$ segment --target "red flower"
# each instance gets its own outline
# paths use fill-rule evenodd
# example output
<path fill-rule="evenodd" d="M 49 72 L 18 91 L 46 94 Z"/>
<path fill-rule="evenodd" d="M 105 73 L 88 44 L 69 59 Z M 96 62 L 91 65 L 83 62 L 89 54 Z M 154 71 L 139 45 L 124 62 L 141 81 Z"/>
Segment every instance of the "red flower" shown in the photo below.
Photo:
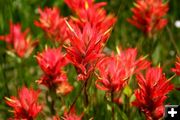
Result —
<path fill-rule="evenodd" d="M 176 74 L 180 76 L 180 57 L 177 56 L 177 61 L 175 65 L 175 68 L 172 68 L 172 71 L 176 73 Z"/>
<path fill-rule="evenodd" d="M 89 22 L 91 26 L 95 27 L 98 31 L 103 33 L 107 31 L 113 26 L 116 21 L 116 18 L 111 14 L 107 15 L 106 11 L 102 8 L 102 7 L 106 5 L 106 2 L 94 3 L 94 0 L 65 0 L 66 4 L 74 11 L 75 11 L 78 16 L 78 19 L 73 17 L 72 18 L 73 20 L 81 26 L 83 27 L 87 22 Z"/>
<path fill-rule="evenodd" d="M 81 32 L 81 28 L 76 25 L 70 25 L 67 21 L 67 24 L 70 30 L 69 33 L 69 39 L 71 44 L 70 46 L 66 46 L 67 53 L 67 57 L 70 61 L 76 68 L 78 73 L 78 80 L 84 80 L 88 79 L 89 75 L 91 74 L 94 69 L 95 65 L 97 61 L 102 55 L 101 51 L 104 43 L 105 43 L 108 37 L 107 33 L 102 34 L 98 32 L 96 28 L 91 27 L 89 23 L 87 23 L 83 28 Z"/>
<path fill-rule="evenodd" d="M 149 67 L 150 66 L 150 62 L 147 61 L 143 58 L 142 57 L 137 60 L 136 61 L 137 53 L 137 49 L 129 48 L 127 50 L 123 51 L 119 51 L 119 54 L 115 56 L 113 54 L 109 57 L 107 57 L 103 58 L 99 63 L 98 61 L 97 67 L 99 71 L 100 75 L 98 80 L 96 82 L 96 87 L 102 90 L 113 92 L 117 92 L 122 89 L 122 88 L 126 83 L 127 81 L 133 74 L 138 73 L 142 70 L 143 70 Z"/>
<path fill-rule="evenodd" d="M 62 69 L 67 63 L 67 61 L 65 56 L 66 55 L 61 52 L 61 48 L 55 49 L 56 48 L 52 49 L 48 48 L 43 52 L 38 54 L 36 57 L 37 60 L 39 65 L 43 71 L 44 73 L 44 75 L 38 81 L 39 84 L 43 84 L 50 88 L 52 87 L 56 87 L 58 93 L 66 94 L 70 92 L 72 90 L 72 86 L 67 82 L 67 78 L 66 73 L 62 71 Z M 61 88 L 58 87 L 61 86 Z"/>
<path fill-rule="evenodd" d="M 167 96 L 166 95 L 174 88 L 172 84 L 170 84 L 169 80 L 166 79 L 165 74 L 162 73 L 162 69 L 160 68 L 149 68 L 146 72 L 145 78 L 140 72 L 136 77 L 138 82 L 138 84 L 139 88 L 135 91 L 136 100 L 133 103 L 134 106 L 138 107 L 141 111 L 145 113 L 147 120 L 156 120 L 162 117 L 163 116 L 164 108 L 164 102 L 167 98 Z"/>
<path fill-rule="evenodd" d="M 42 105 L 37 104 L 38 98 L 40 91 L 34 91 L 33 89 L 29 89 L 25 87 L 24 87 L 19 91 L 18 96 L 18 98 L 13 96 L 10 98 L 5 98 L 6 100 L 6 104 L 13 108 L 14 110 L 13 109 L 14 115 L 14 119 L 16 119 L 31 120 L 35 118 L 42 109 Z"/>
<path fill-rule="evenodd" d="M 66 110 L 64 113 L 64 116 L 60 118 L 62 118 L 62 120 L 82 120 L 83 114 L 83 113 L 79 116 L 77 115 L 74 107 L 72 107 L 70 111 L 69 110 L 69 114 Z M 53 116 L 53 120 L 59 120 L 61 119 L 57 116 Z"/>
<path fill-rule="evenodd" d="M 103 58 L 99 63 L 98 61 L 97 67 L 99 71 L 100 76 L 99 77 L 97 81 L 96 79 L 96 86 L 98 89 L 107 91 L 112 92 L 117 92 L 121 90 L 124 86 L 126 83 L 126 81 L 128 77 L 125 70 L 122 66 L 120 62 L 119 63 L 119 59 L 118 56 L 111 55 L 113 56 Z"/>
<path fill-rule="evenodd" d="M 67 36 L 66 31 L 66 25 L 64 21 L 64 18 L 60 16 L 60 13 L 58 8 L 54 7 L 55 8 L 46 8 L 43 10 L 39 8 L 38 10 L 40 15 L 39 21 L 35 21 L 34 24 L 39 27 L 42 28 L 51 39 L 56 40 L 62 42 L 64 42 L 64 39 L 65 41 Z"/>
<path fill-rule="evenodd" d="M 29 56 L 29 54 L 33 51 L 35 44 L 36 46 L 37 41 L 33 42 L 29 41 L 31 40 L 30 36 L 27 36 L 27 34 L 29 30 L 27 29 L 23 32 L 21 32 L 21 25 L 19 24 L 13 24 L 11 21 L 10 24 L 10 33 L 8 35 L 0 36 L 0 40 L 5 40 L 5 42 L 9 43 L 7 44 L 12 44 L 13 48 L 18 56 L 20 57 Z"/>
<path fill-rule="evenodd" d="M 119 49 L 118 48 L 119 61 L 125 70 L 129 77 L 133 75 L 135 73 L 141 72 L 140 71 L 145 69 L 149 67 L 151 63 L 148 61 L 144 59 L 147 57 L 139 57 L 141 58 L 137 59 L 137 49 L 135 48 L 129 48 L 127 49 L 123 51 L 122 51 Z"/>
<path fill-rule="evenodd" d="M 145 34 L 152 35 L 166 26 L 167 22 L 168 21 L 164 18 L 162 18 L 166 15 L 169 8 L 167 3 L 164 4 L 162 1 L 163 0 L 136 0 L 135 6 L 136 7 L 132 8 L 133 15 L 134 14 L 132 18 L 128 19 L 129 22 L 133 25 L 142 30 Z"/>
<path fill-rule="evenodd" d="M 74 107 L 72 108 L 71 109 L 69 113 L 65 112 L 64 115 L 63 120 L 82 120 L 83 114 L 83 113 L 79 116 L 77 115 Z"/>

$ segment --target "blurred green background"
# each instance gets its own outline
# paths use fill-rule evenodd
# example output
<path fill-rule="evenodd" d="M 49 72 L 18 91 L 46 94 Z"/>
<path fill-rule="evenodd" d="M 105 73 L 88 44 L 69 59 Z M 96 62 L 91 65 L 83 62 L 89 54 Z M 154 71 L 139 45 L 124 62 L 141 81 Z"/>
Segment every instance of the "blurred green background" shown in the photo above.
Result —
<path fill-rule="evenodd" d="M 38 87 L 35 82 L 41 75 L 41 72 L 34 57 L 37 51 L 42 51 L 45 45 L 51 43 L 44 35 L 43 31 L 35 26 L 33 22 L 38 19 L 39 15 L 37 9 L 39 7 L 43 8 L 47 6 L 50 7 L 54 6 L 58 6 L 61 12 L 61 16 L 67 16 L 73 14 L 67 6 L 62 0 L 0 0 L 0 35 L 9 33 L 9 22 L 11 19 L 14 23 L 18 22 L 22 24 L 23 29 L 30 28 L 31 34 L 33 39 L 39 39 L 40 43 L 33 53 L 29 58 L 24 59 L 20 59 L 10 53 L 8 55 L 6 45 L 3 41 L 0 41 L 0 119 L 6 120 L 13 113 L 8 112 L 9 107 L 5 106 L 4 96 L 18 95 L 17 94 L 18 87 L 23 85 L 24 82 L 28 86 Z M 174 65 L 176 56 L 178 51 L 180 51 L 180 28 L 175 27 L 175 22 L 180 19 L 180 0 L 169 0 L 169 5 L 170 9 L 167 16 L 166 16 L 169 21 L 167 26 L 161 31 L 157 34 L 156 39 L 153 43 L 148 38 L 144 36 L 142 32 L 127 22 L 126 19 L 132 16 L 132 12 L 130 10 L 133 6 L 133 0 L 96 0 L 96 2 L 105 1 L 109 4 L 104 8 L 109 12 L 115 14 L 118 19 L 106 47 L 110 49 L 116 51 L 115 47 L 121 45 L 123 49 L 130 47 L 137 47 L 140 55 L 149 55 L 148 59 L 151 59 L 154 66 L 161 65 L 168 78 L 174 74 L 170 70 Z M 88 117 L 93 115 L 95 120 L 105 119 L 110 120 L 110 114 L 108 111 L 108 107 L 105 102 L 101 101 L 97 101 L 100 103 L 92 110 L 90 108 Z M 73 82 L 76 80 L 75 69 L 70 65 L 66 68 L 68 71 L 68 76 L 71 83 L 76 87 L 72 94 L 71 94 L 65 98 L 67 104 L 71 104 L 72 99 L 74 94 L 78 92 L 80 86 L 78 82 Z M 168 96 L 170 96 L 166 103 L 176 104 L 180 104 L 180 91 L 174 91 Z M 180 77 L 175 77 L 172 81 L 178 87 L 180 87 Z M 120 112 L 116 114 L 124 117 L 120 119 L 126 119 L 127 116 Z M 137 120 L 143 119 L 143 117 L 136 117 Z M 78 113 L 82 111 L 81 106 L 78 110 Z M 98 94 L 104 94 L 104 93 L 98 90 Z M 81 100 L 79 100 L 77 104 L 81 104 Z M 43 120 L 42 115 L 38 119 Z M 152 55 L 148 52 L 151 51 Z M 58 107 L 61 107 L 60 103 Z M 136 114 L 139 114 L 138 110 Z"/>

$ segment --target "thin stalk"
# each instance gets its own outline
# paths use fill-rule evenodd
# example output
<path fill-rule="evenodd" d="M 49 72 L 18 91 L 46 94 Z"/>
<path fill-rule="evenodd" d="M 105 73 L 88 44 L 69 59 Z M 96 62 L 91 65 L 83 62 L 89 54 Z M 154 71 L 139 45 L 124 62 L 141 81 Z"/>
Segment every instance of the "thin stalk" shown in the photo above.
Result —
<path fill-rule="evenodd" d="M 112 90 L 111 94 L 111 98 L 112 106 L 111 105 L 112 109 L 112 120 L 115 120 L 115 114 L 113 101 L 114 96 L 114 92 Z"/>
<path fill-rule="evenodd" d="M 77 100 L 81 94 L 85 86 L 85 81 L 84 83 L 77 95 L 73 101 L 68 112 L 69 114 L 70 111 L 74 106 Z"/>
<path fill-rule="evenodd" d="M 175 41 L 172 33 L 169 27 L 166 27 L 167 31 L 169 35 L 170 40 L 172 43 L 175 49 L 179 56 L 180 54 L 180 53 Z"/>
<path fill-rule="evenodd" d="M 4 53 L 3 58 L 4 64 L 1 64 L 2 73 L 4 80 L 4 84 L 7 94 L 8 97 L 10 94 L 8 86 L 8 82 L 6 74 L 6 53 Z"/>

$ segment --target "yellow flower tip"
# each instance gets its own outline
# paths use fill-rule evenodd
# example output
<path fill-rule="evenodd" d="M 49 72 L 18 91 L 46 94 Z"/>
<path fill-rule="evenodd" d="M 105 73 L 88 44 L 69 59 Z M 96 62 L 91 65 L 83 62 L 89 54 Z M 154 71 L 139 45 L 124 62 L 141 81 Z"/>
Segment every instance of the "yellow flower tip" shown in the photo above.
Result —
<path fill-rule="evenodd" d="M 176 78 L 176 74 L 175 74 L 169 78 L 168 81 L 171 81 L 175 76 Z"/>
<path fill-rule="evenodd" d="M 109 33 L 112 29 L 112 27 L 110 28 L 106 31 L 105 31 L 103 35 L 105 35 Z"/>
<path fill-rule="evenodd" d="M 157 67 L 160 68 L 161 66 L 160 62 Z"/>
<path fill-rule="evenodd" d="M 87 0 L 86 2 L 85 0 L 85 9 L 87 10 L 89 7 Z"/>
<path fill-rule="evenodd" d="M 118 56 L 121 52 L 121 48 L 118 46 L 116 46 L 116 50 L 118 54 Z"/>
<path fill-rule="evenodd" d="M 135 7 L 139 7 L 139 5 L 138 4 L 134 2 L 133 4 Z"/>
<path fill-rule="evenodd" d="M 15 102 L 15 101 L 7 97 L 5 97 L 5 101 L 6 100 L 10 102 Z"/>
<path fill-rule="evenodd" d="M 8 112 L 14 113 L 16 111 L 12 110 L 8 110 Z"/>
<path fill-rule="evenodd" d="M 78 21 L 78 18 L 74 17 L 75 16 L 70 16 L 70 18 L 74 21 Z"/>
<path fill-rule="evenodd" d="M 148 54 L 144 56 L 140 59 L 142 60 L 146 59 L 149 55 Z"/>

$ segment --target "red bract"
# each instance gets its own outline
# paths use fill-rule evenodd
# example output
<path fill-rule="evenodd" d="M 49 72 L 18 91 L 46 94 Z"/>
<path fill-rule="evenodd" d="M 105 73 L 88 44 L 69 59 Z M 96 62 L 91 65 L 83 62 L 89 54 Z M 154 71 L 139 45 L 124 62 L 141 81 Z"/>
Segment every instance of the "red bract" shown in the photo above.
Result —
<path fill-rule="evenodd" d="M 64 21 L 64 18 L 60 16 L 60 13 L 58 8 L 54 7 L 55 8 L 46 8 L 43 10 L 39 8 L 38 10 L 40 15 L 39 21 L 34 21 L 35 25 L 43 29 L 50 38 L 52 39 L 63 43 L 67 36 L 66 31 L 66 25 Z"/>
<path fill-rule="evenodd" d="M 133 7 L 132 10 L 133 14 L 132 18 L 128 19 L 129 22 L 133 25 L 140 29 L 146 34 L 150 36 L 151 36 L 155 33 L 163 28 L 167 24 L 167 20 L 164 18 L 162 18 L 166 15 L 169 8 L 167 3 L 163 3 L 163 1 L 161 0 L 136 0 L 135 5 L 134 9 Z"/>
<path fill-rule="evenodd" d="M 77 23 L 81 25 L 79 26 L 83 26 L 88 22 L 89 22 L 91 26 L 96 27 L 96 28 L 98 31 L 103 33 L 107 31 L 113 26 L 116 21 L 116 19 L 113 14 L 107 15 L 107 14 L 105 10 L 102 7 L 106 5 L 106 2 L 94 3 L 94 0 L 65 0 L 66 4 L 74 11 L 75 11 L 78 16 L 78 19 L 73 17 L 72 19 Z"/>
<path fill-rule="evenodd" d="M 56 88 L 58 93 L 66 94 L 70 92 L 72 90 L 72 86 L 67 82 L 67 77 L 65 71 L 64 73 L 62 69 L 67 63 L 67 61 L 65 56 L 66 55 L 61 52 L 61 48 L 56 49 L 54 48 L 52 49 L 48 48 L 43 52 L 38 54 L 36 57 L 37 60 L 39 65 L 43 71 L 44 73 L 44 75 L 38 81 L 39 84 L 43 84 L 50 88 L 54 87 Z M 61 88 L 58 87 L 60 86 Z"/>
<path fill-rule="evenodd" d="M 177 56 L 177 60 L 175 66 L 175 68 L 172 68 L 172 71 L 176 73 L 176 74 L 180 76 L 180 57 Z"/>
<path fill-rule="evenodd" d="M 5 98 L 6 100 L 6 104 L 13 108 L 14 110 L 13 109 L 14 115 L 14 119 L 17 120 L 15 119 L 21 120 L 19 119 L 27 120 L 31 120 L 35 118 L 42 109 L 42 105 L 40 105 L 36 102 L 38 102 L 38 98 L 40 91 L 34 91 L 33 89 L 29 89 L 25 87 L 24 87 L 19 91 L 18 96 L 18 98 L 13 96 L 10 98 Z"/>
<path fill-rule="evenodd" d="M 107 40 L 108 36 L 108 33 L 102 33 L 104 34 L 99 33 L 96 28 L 92 28 L 88 22 L 83 28 L 81 32 L 81 29 L 76 25 L 70 25 L 67 21 L 67 24 L 70 30 L 69 33 L 70 46 L 66 46 L 67 53 L 67 57 L 76 68 L 78 73 L 78 80 L 84 80 L 88 79 L 89 75 L 91 74 L 94 69 L 96 63 L 99 57 L 100 58 L 102 56 L 101 52 L 103 45 Z"/>
<path fill-rule="evenodd" d="M 65 112 L 63 117 L 61 118 L 64 120 L 82 120 L 83 114 L 83 113 L 79 116 L 77 115 L 74 107 L 72 108 L 71 109 L 69 113 Z"/>
<path fill-rule="evenodd" d="M 112 56 L 103 58 L 97 65 L 100 75 L 98 80 L 96 81 L 96 85 L 98 89 L 114 92 L 114 91 L 116 92 L 120 90 L 124 86 L 127 81 L 132 75 L 141 71 L 149 67 L 150 66 L 150 62 L 146 61 L 144 57 L 143 59 L 142 57 L 137 60 L 136 61 L 137 55 L 137 49 L 131 48 L 126 49 L 128 50 L 122 51 L 118 50 L 119 52 L 119 54 L 115 56 L 112 53 Z"/>
<path fill-rule="evenodd" d="M 137 59 L 137 49 L 135 48 L 129 48 L 127 49 L 123 51 L 122 52 L 119 48 L 118 52 L 120 53 L 118 53 L 119 57 L 119 61 L 122 66 L 125 70 L 129 77 L 133 75 L 135 73 L 141 72 L 140 71 L 145 69 L 149 67 L 151 63 L 148 61 L 144 59 L 147 57 L 139 57 L 141 58 Z"/>
<path fill-rule="evenodd" d="M 166 79 L 165 74 L 162 73 L 162 69 L 160 68 L 151 68 L 147 69 L 145 77 L 140 73 L 136 76 L 138 83 L 139 88 L 135 91 L 136 100 L 133 103 L 134 106 L 138 107 L 141 111 L 145 113 L 147 120 L 156 120 L 160 119 L 163 115 L 164 109 L 164 102 L 167 98 L 167 96 L 166 95 L 174 88 L 172 84 L 170 84 L 170 81 Z"/>
<path fill-rule="evenodd" d="M 35 44 L 36 46 L 37 40 L 36 42 L 32 42 L 29 40 L 31 40 L 30 36 L 27 36 L 27 34 L 29 30 L 27 29 L 23 32 L 21 32 L 21 25 L 19 24 L 13 24 L 11 21 L 10 23 L 10 33 L 8 35 L 0 36 L 0 40 L 5 40 L 5 42 L 9 43 L 7 44 L 12 44 L 13 48 L 18 56 L 21 57 L 29 56 L 29 54 L 33 51 Z"/>
<path fill-rule="evenodd" d="M 113 56 L 103 58 L 99 63 L 98 61 L 97 67 L 99 71 L 100 76 L 99 77 L 97 81 L 96 82 L 96 87 L 99 89 L 111 92 L 117 92 L 123 88 L 126 83 L 126 81 L 128 77 L 125 70 L 122 66 L 120 62 L 119 63 L 119 59 L 118 56 L 111 55 Z"/>

